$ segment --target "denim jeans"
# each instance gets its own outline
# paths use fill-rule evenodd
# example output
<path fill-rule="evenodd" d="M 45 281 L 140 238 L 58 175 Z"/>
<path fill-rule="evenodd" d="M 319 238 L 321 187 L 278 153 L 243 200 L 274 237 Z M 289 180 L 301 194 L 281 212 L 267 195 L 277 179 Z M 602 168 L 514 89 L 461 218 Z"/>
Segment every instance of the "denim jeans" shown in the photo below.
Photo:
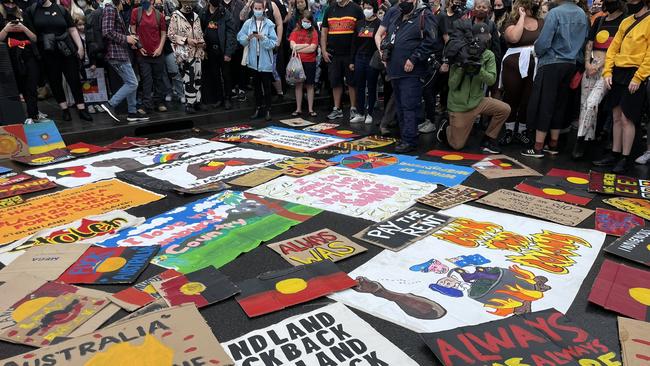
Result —
<path fill-rule="evenodd" d="M 120 104 L 123 100 L 127 100 L 128 113 L 136 113 L 137 109 L 137 94 L 138 82 L 134 71 L 130 62 L 115 61 L 111 60 L 109 63 L 117 73 L 123 81 L 123 85 L 115 92 L 109 102 L 112 107 L 115 107 Z"/>
<path fill-rule="evenodd" d="M 355 56 L 354 65 L 354 70 L 357 98 L 357 109 L 358 113 L 362 114 L 372 115 L 374 110 L 377 96 L 377 87 L 379 71 L 369 66 L 371 55 L 365 55 L 359 54 Z M 368 93 L 367 106 L 367 110 L 366 107 L 366 87 Z"/>
<path fill-rule="evenodd" d="M 142 57 L 138 56 L 138 61 L 142 86 L 142 98 L 141 103 L 145 108 L 152 109 L 163 103 L 166 89 L 162 78 L 167 77 L 164 73 L 164 59 L 162 56 L 156 57 Z"/>
<path fill-rule="evenodd" d="M 391 80 L 393 88 L 393 94 L 395 101 L 396 112 L 402 141 L 412 146 L 417 146 L 418 142 L 418 134 L 417 127 L 420 122 L 421 115 L 423 82 L 417 77 L 405 77 Z"/>

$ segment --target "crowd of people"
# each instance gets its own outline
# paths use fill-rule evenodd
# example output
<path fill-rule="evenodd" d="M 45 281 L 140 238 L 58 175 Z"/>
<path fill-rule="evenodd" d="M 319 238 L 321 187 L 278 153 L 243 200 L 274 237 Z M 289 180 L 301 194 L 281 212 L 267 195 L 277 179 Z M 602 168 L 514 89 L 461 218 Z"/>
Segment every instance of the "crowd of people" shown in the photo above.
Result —
<path fill-rule="evenodd" d="M 391 123 L 397 122 L 401 139 L 395 150 L 402 153 L 417 149 L 418 134 L 436 132 L 437 139 L 455 149 L 464 149 L 474 126 L 485 126 L 481 150 L 497 154 L 503 145 L 522 144 L 522 155 L 539 158 L 560 153 L 559 134 L 571 126 L 577 129 L 578 140 L 571 151 L 574 158 L 582 158 L 589 143 L 597 140 L 610 151 L 594 165 L 613 167 L 613 172 L 622 173 L 630 168 L 632 147 L 647 110 L 647 79 L 650 74 L 650 15 L 648 0 L 564 0 L 399 0 L 331 0 L 198 0 L 67 0 L 3 0 L 0 9 L 0 40 L 8 45 L 15 76 L 30 120 L 39 119 L 38 89 L 47 83 L 62 112 L 62 120 L 71 120 L 69 106 L 75 105 L 80 119 L 91 121 L 93 112 L 106 112 L 119 123 L 124 117 L 115 110 L 126 101 L 128 122 L 147 120 L 152 111 L 165 112 L 175 96 L 190 114 L 204 107 L 232 109 L 232 99 L 243 100 L 249 87 L 253 89 L 256 108 L 253 118 L 270 120 L 274 97 L 281 99 L 289 88 L 295 89 L 296 108 L 292 116 L 302 116 L 306 98 L 305 116 L 315 118 L 314 97 L 319 91 L 331 92 L 333 107 L 327 118 L 331 120 L 346 118 L 352 123 L 379 124 L 381 134 L 391 134 Z M 95 105 L 85 105 L 81 85 L 86 69 L 106 68 L 122 81 L 112 86 L 110 101 Z M 288 63 L 299 58 L 303 77 L 289 85 L 284 81 Z M 643 165 L 650 160 L 650 148 L 635 161 Z M 378 100 L 384 103 L 381 120 L 375 121 Z M 350 103 L 349 114 L 342 111 L 346 94 Z"/>

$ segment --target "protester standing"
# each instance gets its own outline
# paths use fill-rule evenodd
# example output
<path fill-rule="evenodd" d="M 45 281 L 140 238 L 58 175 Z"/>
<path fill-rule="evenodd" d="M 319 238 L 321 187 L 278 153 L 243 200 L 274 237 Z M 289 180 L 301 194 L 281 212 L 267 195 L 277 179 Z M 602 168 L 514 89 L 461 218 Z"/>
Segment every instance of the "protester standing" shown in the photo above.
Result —
<path fill-rule="evenodd" d="M 314 94 L 314 86 L 316 71 L 316 54 L 318 47 L 318 33 L 314 19 L 310 11 L 307 10 L 302 12 L 302 17 L 289 37 L 290 45 L 291 49 L 296 51 L 302 63 L 306 78 L 304 82 L 297 82 L 295 86 L 296 109 L 291 115 L 298 116 L 302 114 L 302 108 L 303 88 L 307 91 L 307 96 L 308 112 L 310 117 L 316 117 L 316 113 L 313 108 Z"/>
<path fill-rule="evenodd" d="M 364 0 L 361 4 L 363 9 L 364 19 L 356 21 L 355 36 L 351 51 L 351 64 L 349 66 L 354 73 L 356 89 L 357 103 L 357 115 L 349 121 L 352 123 L 358 123 L 373 124 L 373 114 L 377 96 L 377 87 L 379 72 L 380 71 L 370 66 L 370 61 L 373 55 L 377 50 L 374 37 L 380 25 L 380 22 L 376 15 L 378 8 L 377 0 Z M 366 101 L 366 89 L 367 91 L 367 104 Z"/>

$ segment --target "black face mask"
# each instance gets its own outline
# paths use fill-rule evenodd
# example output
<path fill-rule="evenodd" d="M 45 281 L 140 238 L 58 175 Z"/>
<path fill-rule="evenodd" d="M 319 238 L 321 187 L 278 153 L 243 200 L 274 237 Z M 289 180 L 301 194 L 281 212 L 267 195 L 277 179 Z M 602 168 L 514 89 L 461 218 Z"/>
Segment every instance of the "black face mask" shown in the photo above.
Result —
<path fill-rule="evenodd" d="M 631 14 L 635 14 L 638 12 L 643 9 L 644 5 L 645 5 L 643 1 L 638 2 L 640 3 L 634 4 L 627 4 L 628 13 Z"/>
<path fill-rule="evenodd" d="M 156 4 L 155 6 L 154 4 L 154 9 L 158 10 L 159 12 L 163 12 L 164 10 L 164 8 L 162 4 Z"/>
<path fill-rule="evenodd" d="M 414 3 L 404 1 L 399 4 L 400 11 L 401 9 L 402 14 L 407 14 L 411 13 L 412 10 L 413 12 L 414 7 Z"/>
<path fill-rule="evenodd" d="M 16 14 L 18 8 L 16 7 L 11 7 L 13 8 L 7 7 L 5 7 L 5 12 L 6 10 L 7 15 L 12 15 L 12 16 Z"/>
<path fill-rule="evenodd" d="M 533 14 L 537 14 L 538 13 L 540 9 L 540 5 L 538 4 L 533 4 L 531 8 L 532 15 Z"/>
<path fill-rule="evenodd" d="M 212 5 L 214 7 L 218 7 L 219 3 L 219 0 L 211 0 L 209 1 L 210 5 Z"/>
<path fill-rule="evenodd" d="M 613 1 L 615 2 L 605 2 L 602 7 L 603 10 L 608 13 L 613 13 L 620 9 L 620 5 L 618 1 Z"/>
<path fill-rule="evenodd" d="M 455 14 L 460 15 L 464 13 L 465 11 L 465 7 L 462 5 L 458 5 L 454 4 L 456 5 L 452 5 L 452 10 Z"/>
<path fill-rule="evenodd" d="M 506 11 L 507 11 L 505 7 L 504 8 L 498 9 L 494 9 L 495 18 L 499 19 L 505 15 Z"/>

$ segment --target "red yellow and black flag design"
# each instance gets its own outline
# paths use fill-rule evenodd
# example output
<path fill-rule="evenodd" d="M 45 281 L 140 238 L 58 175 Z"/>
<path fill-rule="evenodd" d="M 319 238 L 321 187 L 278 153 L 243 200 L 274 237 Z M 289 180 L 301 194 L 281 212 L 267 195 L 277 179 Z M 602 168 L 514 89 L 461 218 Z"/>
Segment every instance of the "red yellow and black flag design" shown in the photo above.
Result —
<path fill-rule="evenodd" d="M 446 162 L 461 163 L 473 163 L 482 160 L 488 156 L 488 155 L 472 153 L 467 153 L 455 151 L 436 150 L 432 150 L 424 154 L 432 157 L 436 157 Z"/>
<path fill-rule="evenodd" d="M 241 290 L 241 294 L 236 297 L 237 301 L 249 317 L 253 317 L 277 311 L 290 306 L 309 301 L 328 294 L 350 288 L 357 285 L 356 281 L 351 278 L 331 261 L 322 261 L 285 270 L 267 272 L 255 278 L 240 282 L 238 286 Z"/>
<path fill-rule="evenodd" d="M 580 189 L 570 188 L 558 185 L 553 185 L 544 183 L 540 180 L 535 180 L 525 179 L 524 181 L 514 187 L 518 191 L 545 198 L 583 206 L 588 204 L 594 196 L 587 192 Z"/>
<path fill-rule="evenodd" d="M 239 289 L 229 278 L 214 267 L 210 266 L 194 272 L 172 278 L 160 284 L 153 285 L 158 292 L 170 306 L 180 305 L 186 303 L 193 303 L 199 308 L 224 300 L 238 293 Z"/>
<path fill-rule="evenodd" d="M 650 272 L 628 266 L 608 260 L 605 260 L 595 280 L 588 298 L 589 301 L 599 305 L 606 309 L 611 310 L 632 318 L 644 321 L 650 321 Z"/>
<path fill-rule="evenodd" d="M 587 191 L 589 183 L 589 174 L 568 170 L 553 168 L 543 177 L 538 181 L 548 185 L 552 185 L 571 189 L 575 189 Z M 591 195 L 592 199 L 593 195 Z"/>

